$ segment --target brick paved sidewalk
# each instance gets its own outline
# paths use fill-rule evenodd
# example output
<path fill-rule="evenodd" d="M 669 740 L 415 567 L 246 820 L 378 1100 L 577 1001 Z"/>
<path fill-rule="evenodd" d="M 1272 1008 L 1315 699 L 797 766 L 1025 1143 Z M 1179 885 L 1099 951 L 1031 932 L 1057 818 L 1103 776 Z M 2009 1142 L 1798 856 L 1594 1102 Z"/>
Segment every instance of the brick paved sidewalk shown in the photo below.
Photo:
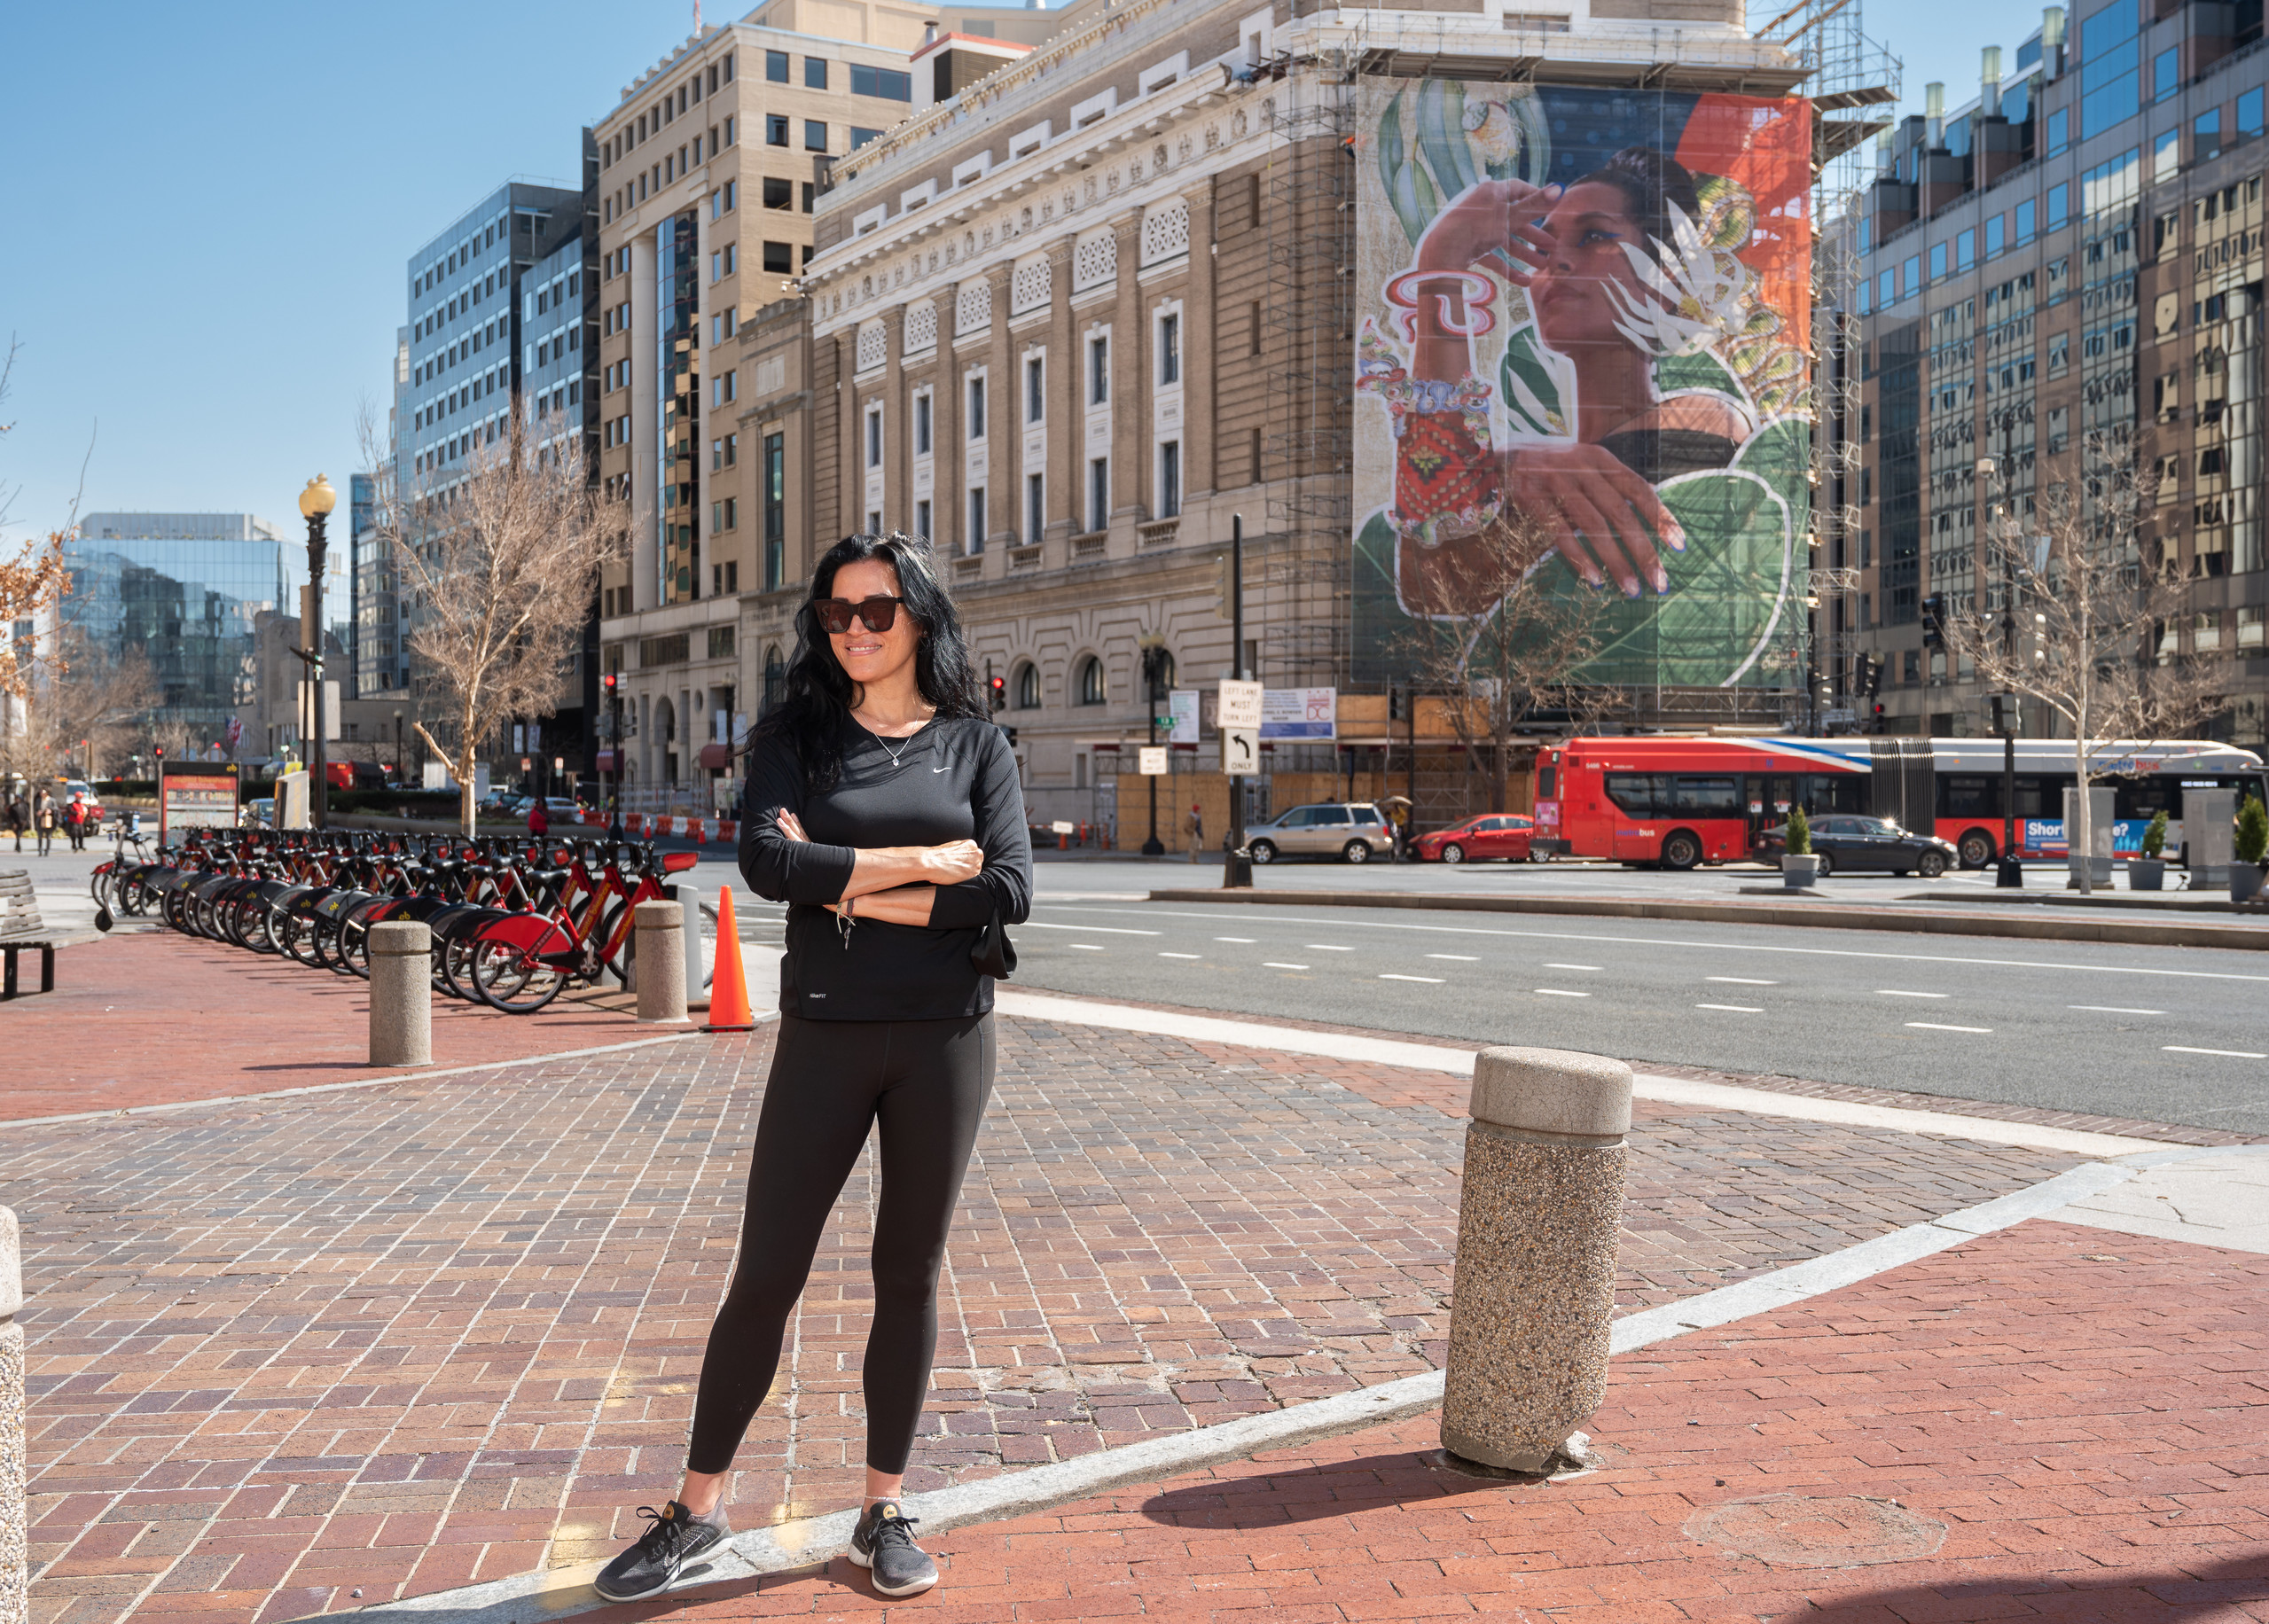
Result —
<path fill-rule="evenodd" d="M 1330 1624 L 1434 1619 L 1866 1624 L 2054 1619 L 2073 1624 L 2230 1624 L 2269 1617 L 2269 1258 L 2037 1221 L 1723 1331 L 1694 1335 L 1617 1360 L 1593 1433 L 1605 1468 L 1557 1483 L 1468 1477 L 1442 1457 L 1435 1415 L 931 1540 L 944 1585 L 920 1601 L 886 1606 L 846 1560 L 677 1596 L 673 1619 L 909 1620 L 940 1624 L 1135 1617 L 1187 1624 Z M 651 1604 L 593 1612 L 595 1624 L 660 1612 Z"/>
<path fill-rule="evenodd" d="M 14 1129 L 0 1198 L 24 1216 L 33 1373 L 35 1618 L 56 1624 L 172 1614 L 264 1621 L 573 1562 L 614 1549 L 636 1503 L 666 1495 L 679 1464 L 701 1343 L 729 1268 L 768 1032 L 283 1101 L 254 1100 L 140 1118 Z M 1429 1103 L 1440 1076 L 1013 1019 L 1003 1022 L 1001 1080 L 950 1253 L 933 1404 L 911 1478 L 918 1489 L 1072 1456 L 1429 1369 L 1441 1351 L 1463 1121 Z M 1629 1309 L 1703 1291 L 2023 1187 L 2073 1165 L 2069 1155 L 1656 1105 L 1640 1109 L 1619 1300 Z M 865 1166 L 854 1174 L 790 1338 L 791 1370 L 741 1452 L 735 1496 L 745 1526 L 845 1503 L 856 1489 L 872 1191 Z"/>
<path fill-rule="evenodd" d="M 270 1091 L 367 1076 L 368 987 L 361 980 L 158 930 L 131 929 L 58 953 L 57 991 L 10 1003 L 5 1017 L 7 1083 L 0 1097 L 0 1121 Z M 434 1055 L 441 1066 L 528 1058 L 652 1036 L 632 1020 L 627 1000 L 617 993 L 582 1002 L 567 1000 L 533 1018 L 518 1018 L 438 997 L 434 1004 Z"/>

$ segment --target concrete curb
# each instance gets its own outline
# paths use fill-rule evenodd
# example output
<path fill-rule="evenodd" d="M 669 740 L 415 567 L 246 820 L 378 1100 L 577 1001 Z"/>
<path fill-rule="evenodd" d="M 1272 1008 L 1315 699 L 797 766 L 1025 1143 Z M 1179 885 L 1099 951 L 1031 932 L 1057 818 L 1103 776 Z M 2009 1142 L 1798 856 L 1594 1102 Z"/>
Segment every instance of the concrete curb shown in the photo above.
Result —
<path fill-rule="evenodd" d="M 906 1498 L 906 1512 L 920 1520 L 925 1535 L 1077 1503 L 1113 1488 L 1154 1481 L 1406 1418 L 1440 1404 L 1445 1377 L 1437 1370 L 1262 1414 Z M 1619 1355 L 1798 1303 L 2060 1208 L 2132 1178 L 2141 1167 L 2226 1152 L 2196 1147 L 2077 1167 L 2027 1189 L 1730 1286 L 1620 1318 L 1611 1329 L 1611 1354 Z M 372 1621 L 450 1620 L 461 1624 L 538 1624 L 614 1605 L 590 1589 L 603 1563 L 591 1562 L 348 1610 L 348 1617 Z M 856 1519 L 848 1511 L 739 1533 L 666 1595 L 673 1602 L 701 1600 L 692 1590 L 826 1563 L 846 1546 Z M 334 1612 L 291 1622 L 303 1624 L 343 1616 Z"/>
<path fill-rule="evenodd" d="M 1818 903 L 1790 905 L 1697 902 L 1647 902 L 1616 899 L 1480 897 L 1452 894 L 1255 890 L 1153 889 L 1147 898 L 1154 902 L 1345 907 L 1694 921 L 1968 936 L 2269 951 L 2269 928 L 2255 925 L 1940 914 L 1871 910 Z"/>

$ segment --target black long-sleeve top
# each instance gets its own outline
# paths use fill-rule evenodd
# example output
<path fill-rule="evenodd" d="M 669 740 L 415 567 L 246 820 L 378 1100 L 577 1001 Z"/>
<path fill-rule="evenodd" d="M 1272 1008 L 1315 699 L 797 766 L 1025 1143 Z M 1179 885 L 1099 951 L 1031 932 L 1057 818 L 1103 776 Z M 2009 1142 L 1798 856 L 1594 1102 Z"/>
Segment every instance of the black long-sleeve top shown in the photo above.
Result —
<path fill-rule="evenodd" d="M 1029 837 L 1015 761 L 1002 730 L 985 719 L 938 719 L 905 740 L 883 741 L 854 722 L 847 726 L 841 773 L 829 790 L 810 791 L 791 746 L 782 738 L 762 739 L 750 753 L 739 858 L 742 872 L 756 894 L 789 904 L 780 988 L 782 1012 L 809 1019 L 875 1020 L 945 1019 L 983 1013 L 992 1008 L 992 980 L 971 967 L 970 952 L 996 912 L 1005 925 L 1027 918 L 1034 881 Z M 935 845 L 960 839 L 974 839 L 985 852 L 982 873 L 969 880 L 936 887 L 929 925 L 913 926 L 861 917 L 844 933 L 827 905 L 841 899 L 859 848 Z M 782 808 L 794 814 L 810 839 L 796 843 L 780 834 L 774 814 Z"/>

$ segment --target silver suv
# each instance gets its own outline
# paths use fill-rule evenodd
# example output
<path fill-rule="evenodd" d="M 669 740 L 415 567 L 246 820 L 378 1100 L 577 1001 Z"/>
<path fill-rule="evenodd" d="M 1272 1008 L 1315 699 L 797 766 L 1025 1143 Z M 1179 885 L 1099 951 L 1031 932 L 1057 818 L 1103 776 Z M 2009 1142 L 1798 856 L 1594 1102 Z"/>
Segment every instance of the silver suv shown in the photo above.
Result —
<path fill-rule="evenodd" d="M 1368 862 L 1375 855 L 1392 851 L 1392 834 L 1378 807 L 1366 803 L 1326 803 L 1294 808 L 1248 832 L 1248 849 L 1254 863 L 1267 863 L 1288 856 L 1331 855 L 1356 864 Z"/>

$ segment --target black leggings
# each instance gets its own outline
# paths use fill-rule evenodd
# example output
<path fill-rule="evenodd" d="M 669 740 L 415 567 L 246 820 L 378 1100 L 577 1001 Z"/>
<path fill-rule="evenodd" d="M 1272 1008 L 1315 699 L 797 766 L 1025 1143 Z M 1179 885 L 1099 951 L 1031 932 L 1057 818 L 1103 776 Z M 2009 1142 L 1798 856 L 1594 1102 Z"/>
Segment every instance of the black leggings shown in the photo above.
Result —
<path fill-rule="evenodd" d="M 724 1472 L 774 1379 L 788 1317 L 803 1289 L 828 1215 L 876 1120 L 880 1122 L 880 1193 L 871 1258 L 876 1302 L 863 1365 L 870 1468 L 892 1474 L 904 1471 L 926 1395 L 936 1339 L 936 1285 L 958 1192 L 993 1084 L 996 1058 L 991 1015 L 951 1019 L 891 1022 L 816 1021 L 782 1016 L 755 1138 L 736 1272 L 706 1345 L 687 1463 L 695 1472 Z"/>

